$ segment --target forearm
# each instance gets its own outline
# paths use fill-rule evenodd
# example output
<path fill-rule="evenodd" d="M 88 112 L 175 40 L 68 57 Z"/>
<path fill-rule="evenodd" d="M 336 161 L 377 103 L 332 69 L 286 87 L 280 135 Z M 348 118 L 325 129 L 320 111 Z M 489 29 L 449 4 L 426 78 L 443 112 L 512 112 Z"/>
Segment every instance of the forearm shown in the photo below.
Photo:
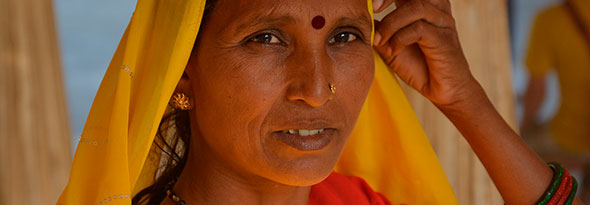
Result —
<path fill-rule="evenodd" d="M 449 118 L 466 139 L 478 157 L 482 162 L 507 204 L 533 204 L 539 199 L 549 185 L 553 174 L 551 169 L 531 150 L 527 146 L 502 118 L 488 99 L 480 85 L 474 81 L 472 90 L 464 96 L 470 96 L 468 100 L 459 101 L 451 105 L 438 106 L 441 111 Z"/>
<path fill-rule="evenodd" d="M 450 119 L 465 137 L 486 168 L 507 204 L 533 204 L 539 199 L 549 185 L 553 175 L 552 171 L 535 153 L 531 151 L 514 131 L 507 124 L 496 111 L 478 83 L 473 78 L 459 42 L 454 19 L 451 14 L 451 6 L 448 0 L 409 0 L 405 1 L 396 1 L 397 9 L 385 16 L 381 22 L 376 23 L 374 47 L 393 72 L 401 79 L 438 106 L 441 111 Z"/>

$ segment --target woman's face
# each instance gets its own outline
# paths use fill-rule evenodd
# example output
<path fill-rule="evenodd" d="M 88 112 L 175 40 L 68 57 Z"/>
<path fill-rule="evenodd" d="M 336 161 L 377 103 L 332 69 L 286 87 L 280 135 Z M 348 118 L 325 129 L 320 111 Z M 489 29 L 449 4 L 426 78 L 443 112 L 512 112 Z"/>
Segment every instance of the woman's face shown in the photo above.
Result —
<path fill-rule="evenodd" d="M 186 71 L 195 105 L 191 114 L 193 135 L 199 139 L 192 142 L 191 151 L 206 156 L 241 175 L 262 177 L 282 184 L 303 186 L 318 183 L 331 173 L 352 130 L 372 82 L 374 71 L 372 48 L 370 41 L 372 19 L 368 11 L 366 0 L 219 0 L 206 24 L 201 27 L 198 45 L 192 55 Z M 312 27 L 312 18 L 322 16 L 326 23 L 320 28 Z M 331 93 L 330 82 L 335 86 L 335 93 Z"/>

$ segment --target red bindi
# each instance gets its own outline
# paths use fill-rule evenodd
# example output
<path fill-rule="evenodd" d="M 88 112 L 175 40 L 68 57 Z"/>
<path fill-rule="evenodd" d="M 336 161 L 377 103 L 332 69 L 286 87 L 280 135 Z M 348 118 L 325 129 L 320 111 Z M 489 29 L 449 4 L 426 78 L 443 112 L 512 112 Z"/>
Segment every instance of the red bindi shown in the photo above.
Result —
<path fill-rule="evenodd" d="M 312 20 L 312 27 L 316 29 L 320 29 L 324 27 L 325 23 L 325 21 L 324 17 L 323 17 L 319 15 L 317 16 L 315 16 Z"/>

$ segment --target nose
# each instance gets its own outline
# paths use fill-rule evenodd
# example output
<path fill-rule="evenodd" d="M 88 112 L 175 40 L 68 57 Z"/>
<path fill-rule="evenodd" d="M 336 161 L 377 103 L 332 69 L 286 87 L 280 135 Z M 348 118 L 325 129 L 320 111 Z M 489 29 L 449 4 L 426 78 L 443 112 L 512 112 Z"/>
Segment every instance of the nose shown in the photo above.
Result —
<path fill-rule="evenodd" d="M 333 75 L 333 71 L 330 57 L 320 50 L 306 52 L 294 53 L 289 60 L 288 66 L 290 81 L 287 91 L 287 97 L 289 101 L 300 101 L 312 107 L 319 107 L 325 104 L 333 98 L 334 96 L 330 89 L 331 78 Z"/>

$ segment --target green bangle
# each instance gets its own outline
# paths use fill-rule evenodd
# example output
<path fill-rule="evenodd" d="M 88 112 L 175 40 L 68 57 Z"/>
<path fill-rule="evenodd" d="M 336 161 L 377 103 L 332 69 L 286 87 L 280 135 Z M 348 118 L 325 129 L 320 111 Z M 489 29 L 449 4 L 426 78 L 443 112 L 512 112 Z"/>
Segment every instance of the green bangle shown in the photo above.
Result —
<path fill-rule="evenodd" d="M 572 176 L 571 178 L 573 181 L 573 183 L 571 191 L 568 196 L 565 202 L 563 203 L 566 205 L 571 205 L 573 203 L 577 190 L 577 188 L 578 184 L 576 179 Z"/>
<path fill-rule="evenodd" d="M 541 205 L 546 205 L 553 196 L 557 190 L 560 184 L 562 176 L 563 176 L 563 171 L 564 171 L 562 167 L 559 163 L 555 162 L 552 162 L 548 163 L 548 164 L 551 169 L 552 169 L 554 174 L 550 185 L 547 189 L 543 195 L 543 198 L 536 204 Z"/>

